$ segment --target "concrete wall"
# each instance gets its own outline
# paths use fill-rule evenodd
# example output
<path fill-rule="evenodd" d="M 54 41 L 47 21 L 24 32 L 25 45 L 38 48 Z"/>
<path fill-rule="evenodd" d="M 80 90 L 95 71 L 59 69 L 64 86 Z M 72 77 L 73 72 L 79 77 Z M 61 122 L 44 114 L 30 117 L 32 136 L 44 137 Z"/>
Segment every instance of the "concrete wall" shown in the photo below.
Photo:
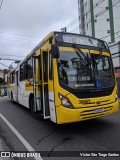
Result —
<path fill-rule="evenodd" d="M 95 37 L 97 38 L 101 38 L 107 36 L 109 36 L 103 39 L 104 40 L 109 43 L 111 42 L 110 30 L 110 21 L 108 4 L 108 0 L 93 0 L 94 12 L 94 17 L 95 33 Z M 85 22 L 84 21 L 85 34 L 87 35 L 91 35 L 92 37 L 92 28 L 91 19 L 90 2 L 92 1 L 88 0 L 83 0 L 83 4 L 82 5 L 82 0 L 78 0 L 79 4 L 78 8 L 79 12 L 79 23 L 81 27 L 81 17 L 84 16 Z M 117 1 L 113 0 L 113 11 L 114 29 L 114 33 L 118 31 L 120 31 L 120 8 L 117 6 L 120 6 L 120 4 L 119 2 L 116 6 L 115 3 Z M 120 41 L 120 33 L 116 34 L 115 35 L 115 42 Z M 82 29 L 83 28 L 80 28 L 80 33 L 83 34 Z M 84 5 L 84 9 L 81 13 L 81 7 L 83 7 Z"/>

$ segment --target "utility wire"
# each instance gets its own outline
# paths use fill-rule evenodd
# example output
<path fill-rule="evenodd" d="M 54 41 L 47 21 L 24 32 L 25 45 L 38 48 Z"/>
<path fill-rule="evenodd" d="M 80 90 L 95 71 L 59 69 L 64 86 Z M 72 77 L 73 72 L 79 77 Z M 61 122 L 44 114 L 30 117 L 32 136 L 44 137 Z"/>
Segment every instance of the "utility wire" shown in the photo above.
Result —
<path fill-rule="evenodd" d="M 67 27 L 68 28 L 72 26 L 77 22 L 79 22 L 79 18 L 81 17 L 76 17 L 78 18 L 73 19 L 69 24 L 64 27 Z M 101 0 L 93 6 L 95 7 L 93 8 L 97 7 L 97 4 L 99 4 L 103 2 L 104 1 L 106 0 Z M 89 8 L 86 12 L 81 15 L 81 16 L 85 16 L 84 15 L 89 13 L 91 10 Z"/>
<path fill-rule="evenodd" d="M 118 37 L 115 38 L 118 39 L 120 38 L 120 34 Z"/>
<path fill-rule="evenodd" d="M 0 60 L 7 60 L 16 61 L 20 61 L 18 59 L 14 59 L 6 58 L 0 58 Z"/>
<path fill-rule="evenodd" d="M 4 65 L 6 64 L 0 63 L 2 65 L 8 68 L 9 66 Z"/>
<path fill-rule="evenodd" d="M 118 41 L 116 44 L 114 44 L 114 46 L 111 46 L 112 47 L 111 49 L 116 49 L 116 48 L 119 48 L 117 47 L 118 43 L 120 42 Z M 110 46 L 109 46 L 110 49 Z M 113 44 L 112 44 L 113 45 Z"/>
<path fill-rule="evenodd" d="M 105 8 L 94 16 L 94 19 L 100 16 L 108 10 L 108 7 L 105 7 Z M 78 30 L 83 26 L 81 25 L 78 26 L 80 27 L 77 27 L 70 31 L 71 32 L 73 32 L 74 30 L 74 32 Z M 85 26 L 89 23 L 91 22 L 91 18 L 85 22 L 84 26 Z"/>
<path fill-rule="evenodd" d="M 106 20 L 106 18 L 101 18 L 97 19 L 97 21 L 100 20 Z M 114 20 L 116 19 L 120 19 L 120 17 L 115 17 Z"/>
<path fill-rule="evenodd" d="M 114 0 L 113 2 L 114 4 L 119 0 Z"/>
<path fill-rule="evenodd" d="M 118 42 L 110 43 L 108 44 L 109 48 L 114 49 L 118 48 L 117 44 L 118 46 L 119 42 L 119 40 Z"/>
<path fill-rule="evenodd" d="M 77 18 L 73 20 L 67 25 L 65 27 L 69 28 L 75 24 L 75 23 L 79 21 L 79 17 L 77 17 Z"/>
<path fill-rule="evenodd" d="M 4 57 L 5 56 L 5 57 L 9 56 L 16 57 L 26 57 L 24 56 L 13 55 L 1 55 L 0 53 L 0 56 Z"/>
<path fill-rule="evenodd" d="M 104 13 L 109 9 L 108 6 L 106 7 L 94 16 L 94 19 L 98 17 Z M 77 27 L 70 31 L 71 32 L 76 31 L 82 27 L 82 25 L 79 25 L 79 27 Z M 118 4 L 119 1 L 120 3 L 120 0 L 117 0 L 113 1 L 113 7 L 117 4 Z M 101 1 L 101 0 L 99 2 L 94 5 L 94 9 L 96 7 L 104 1 L 104 0 Z M 85 22 L 84 24 L 86 27 L 87 24 L 91 22 L 91 18 Z M 82 16 L 83 16 L 91 11 L 92 10 L 87 10 L 86 12 L 81 15 Z"/>
<path fill-rule="evenodd" d="M 7 40 L 12 40 L 18 42 L 16 41 L 21 41 L 27 43 L 32 43 L 37 42 L 38 43 L 40 41 L 32 41 L 25 39 L 27 40 L 23 39 L 12 39 L 9 37 L 1 37 L 0 35 L 0 39 Z"/>
<path fill-rule="evenodd" d="M 80 17 L 77 18 L 71 21 L 68 25 L 64 26 L 68 28 L 69 26 L 73 25 L 73 22 L 77 20 L 76 19 L 78 19 L 78 22 Z M 95 4 L 94 7 L 95 8 L 103 2 L 106 0 L 101 0 Z M 81 16 L 85 16 L 84 15 L 89 13 L 91 10 L 89 8 L 86 12 L 81 15 Z"/>
<path fill-rule="evenodd" d="M 115 2 L 113 6 L 114 6 L 120 3 L 120 0 L 116 1 L 118 2 Z"/>
<path fill-rule="evenodd" d="M 104 32 L 108 30 L 97 30 L 99 31 L 95 31 L 98 32 Z"/>
<path fill-rule="evenodd" d="M 6 36 L 8 35 L 1 35 L 0 33 L 0 37 L 5 38 L 10 38 L 11 40 L 11 38 L 20 40 L 31 41 L 39 41 L 39 39 L 30 39 L 19 37 L 20 38 L 16 37 L 11 37 L 10 35 Z"/>
<path fill-rule="evenodd" d="M 32 38 L 37 39 L 41 39 L 42 37 L 29 36 L 21 35 L 23 34 L 10 33 L 4 32 L 0 32 L 0 35 L 5 35 L 3 34 L 8 35 L 16 35 L 22 37 L 29 38 L 34 39 Z"/>
<path fill-rule="evenodd" d="M 108 35 L 101 38 L 99 39 L 103 39 L 112 35 L 114 35 L 118 33 L 120 33 L 120 31 L 118 31 L 113 34 Z"/>
<path fill-rule="evenodd" d="M 102 11 L 98 12 L 94 17 L 94 19 L 101 15 L 102 14 L 105 12 L 107 7 L 105 7 Z M 105 0 L 101 0 L 103 1 L 100 1 L 94 5 L 94 9 L 96 7 L 104 1 Z M 84 25 L 87 26 L 85 25 L 91 22 L 91 18 L 85 22 Z M 89 11 L 82 14 L 83 17 L 84 15 L 89 13 L 91 10 L 89 10 Z M 82 23 L 81 26 L 80 24 L 78 28 L 80 29 L 82 27 Z M 69 32 L 73 32 L 75 29 L 75 32 L 77 28 L 76 28 L 71 31 Z M 102 12 L 103 12 L 103 13 L 102 13 Z"/>
<path fill-rule="evenodd" d="M 106 6 L 102 11 L 98 12 L 94 17 L 94 19 L 100 16 L 108 10 L 108 8 Z M 85 22 L 84 25 L 85 26 L 89 23 L 91 22 L 91 18 Z M 81 28 L 83 26 L 81 25 L 77 28 Z M 75 30 L 70 31 L 73 32 Z"/>

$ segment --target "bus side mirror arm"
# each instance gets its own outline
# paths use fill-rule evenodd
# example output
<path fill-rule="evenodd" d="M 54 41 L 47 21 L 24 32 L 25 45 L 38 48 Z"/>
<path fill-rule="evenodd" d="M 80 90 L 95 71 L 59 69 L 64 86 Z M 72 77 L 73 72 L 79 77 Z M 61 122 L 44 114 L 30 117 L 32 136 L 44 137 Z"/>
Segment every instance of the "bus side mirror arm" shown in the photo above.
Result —
<path fill-rule="evenodd" d="M 49 79 L 52 80 L 53 78 L 53 60 L 52 56 L 50 56 L 49 67 Z"/>
<path fill-rule="evenodd" d="M 59 58 L 59 49 L 57 44 L 52 44 L 51 48 L 51 52 L 52 58 Z"/>

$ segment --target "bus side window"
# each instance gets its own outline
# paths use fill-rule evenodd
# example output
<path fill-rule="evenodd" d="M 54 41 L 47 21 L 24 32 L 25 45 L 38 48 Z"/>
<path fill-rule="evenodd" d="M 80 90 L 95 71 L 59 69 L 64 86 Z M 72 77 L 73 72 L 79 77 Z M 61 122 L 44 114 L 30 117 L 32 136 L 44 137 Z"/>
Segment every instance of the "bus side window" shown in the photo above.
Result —
<path fill-rule="evenodd" d="M 11 84 L 15 83 L 15 72 L 12 72 L 10 75 L 10 82 Z"/>
<path fill-rule="evenodd" d="M 23 63 L 20 67 L 20 81 L 26 80 L 25 79 L 25 63 Z"/>
<path fill-rule="evenodd" d="M 50 52 L 49 57 L 49 79 L 52 80 L 53 76 L 53 69 L 52 64 L 53 66 L 52 56 Z"/>
<path fill-rule="evenodd" d="M 34 78 L 33 77 L 33 61 L 32 56 L 26 63 L 26 79 Z"/>
<path fill-rule="evenodd" d="M 10 75 L 10 84 L 12 84 L 12 72 Z"/>
<path fill-rule="evenodd" d="M 44 78 L 44 82 L 48 82 L 48 52 L 44 51 L 43 52 L 43 70 Z"/>
<path fill-rule="evenodd" d="M 15 83 L 15 70 L 12 74 L 12 83 Z"/>

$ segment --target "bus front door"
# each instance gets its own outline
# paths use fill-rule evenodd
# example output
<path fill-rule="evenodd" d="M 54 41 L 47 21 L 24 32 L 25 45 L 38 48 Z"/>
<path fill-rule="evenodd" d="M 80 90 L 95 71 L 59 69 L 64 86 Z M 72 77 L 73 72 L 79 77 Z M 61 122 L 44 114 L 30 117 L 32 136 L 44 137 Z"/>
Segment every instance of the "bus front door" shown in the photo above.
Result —
<path fill-rule="evenodd" d="M 41 99 L 43 99 L 42 92 L 42 81 L 41 77 L 42 79 L 41 68 L 41 57 L 40 55 L 38 56 L 33 56 L 33 75 L 34 73 L 33 80 L 33 85 L 34 101 L 34 111 L 38 113 L 43 114 L 43 110 L 42 108 L 43 104 L 43 100 Z"/>
<path fill-rule="evenodd" d="M 16 82 L 16 90 L 15 88 L 16 95 L 15 93 L 16 97 L 15 98 L 18 103 L 18 86 L 19 88 L 18 84 L 19 86 L 18 81 L 18 71 L 17 71 L 15 76 L 17 77 L 15 78 L 16 80 L 15 84 Z"/>
<path fill-rule="evenodd" d="M 44 51 L 38 56 L 33 56 L 33 74 L 34 72 L 33 81 L 33 86 L 34 100 L 35 112 L 37 112 L 41 114 L 42 114 L 43 118 L 46 119 L 50 118 L 49 104 L 48 87 L 48 52 Z"/>
<path fill-rule="evenodd" d="M 41 62 L 42 66 L 42 83 L 43 97 L 43 113 L 44 119 L 46 119 L 50 118 L 49 102 L 49 96 L 48 81 L 48 51 L 43 51 L 42 54 L 42 64 Z"/>

